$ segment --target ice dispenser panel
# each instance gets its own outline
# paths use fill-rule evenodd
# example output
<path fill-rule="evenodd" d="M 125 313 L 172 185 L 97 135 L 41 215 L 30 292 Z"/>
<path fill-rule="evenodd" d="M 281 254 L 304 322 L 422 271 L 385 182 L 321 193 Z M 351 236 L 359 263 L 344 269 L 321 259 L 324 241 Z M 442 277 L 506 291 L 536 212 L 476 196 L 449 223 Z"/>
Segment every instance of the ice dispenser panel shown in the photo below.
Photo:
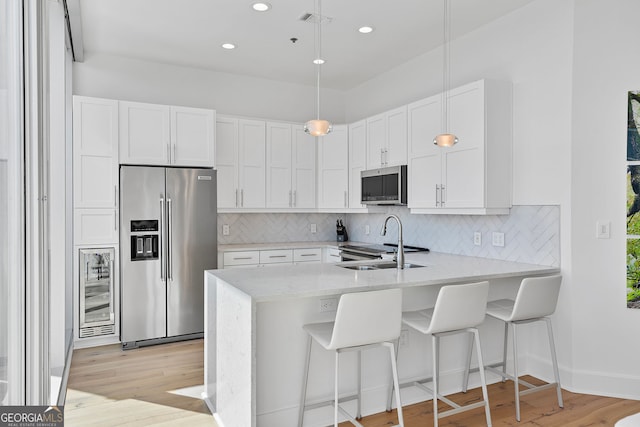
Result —
<path fill-rule="evenodd" d="M 153 260 L 158 259 L 159 236 L 158 231 L 158 220 L 135 220 L 131 222 L 131 261 L 148 260 Z M 154 234 L 150 234 L 150 232 L 155 232 Z"/>

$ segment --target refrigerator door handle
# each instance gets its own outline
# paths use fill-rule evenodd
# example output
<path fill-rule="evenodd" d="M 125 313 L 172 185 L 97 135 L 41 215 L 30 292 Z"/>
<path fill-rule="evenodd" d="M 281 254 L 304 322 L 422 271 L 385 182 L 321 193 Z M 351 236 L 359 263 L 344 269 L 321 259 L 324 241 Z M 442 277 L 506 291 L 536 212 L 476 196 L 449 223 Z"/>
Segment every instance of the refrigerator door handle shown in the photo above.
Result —
<path fill-rule="evenodd" d="M 165 277 L 164 249 L 165 245 L 165 234 L 164 230 L 165 224 L 165 201 L 162 196 L 160 199 L 160 228 L 159 226 L 160 234 L 160 242 L 159 249 L 160 257 L 159 255 L 160 261 L 160 278 L 164 283 Z"/>
<path fill-rule="evenodd" d="M 168 281 L 173 281 L 172 272 L 173 274 L 172 261 L 172 237 L 173 239 L 172 230 L 172 200 L 169 198 L 167 198 L 168 214 L 168 225 L 167 248 L 167 277 Z"/>

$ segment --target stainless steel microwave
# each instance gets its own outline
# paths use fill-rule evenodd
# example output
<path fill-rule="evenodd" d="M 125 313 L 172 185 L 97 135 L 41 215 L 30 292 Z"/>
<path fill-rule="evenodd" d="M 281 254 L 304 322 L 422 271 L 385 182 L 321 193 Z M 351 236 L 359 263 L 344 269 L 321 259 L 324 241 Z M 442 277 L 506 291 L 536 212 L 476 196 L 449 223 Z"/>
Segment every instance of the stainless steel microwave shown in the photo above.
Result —
<path fill-rule="evenodd" d="M 407 165 L 402 165 L 361 171 L 361 203 L 372 205 L 407 205 Z"/>

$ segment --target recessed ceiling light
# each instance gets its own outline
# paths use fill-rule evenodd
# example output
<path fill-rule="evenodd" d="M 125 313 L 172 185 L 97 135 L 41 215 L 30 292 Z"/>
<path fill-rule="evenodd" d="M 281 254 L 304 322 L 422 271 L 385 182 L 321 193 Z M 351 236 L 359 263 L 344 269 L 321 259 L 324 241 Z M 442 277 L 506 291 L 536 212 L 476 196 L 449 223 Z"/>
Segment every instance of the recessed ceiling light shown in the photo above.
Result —
<path fill-rule="evenodd" d="M 256 11 L 260 12 L 264 12 L 269 10 L 271 9 L 271 5 L 269 3 L 261 2 L 255 2 L 257 3 L 253 3 L 252 8 Z"/>
<path fill-rule="evenodd" d="M 236 47 L 234 44 L 230 43 L 224 43 L 220 46 L 222 46 L 222 48 L 229 50 L 237 48 Z"/>
<path fill-rule="evenodd" d="M 313 63 L 317 65 L 321 65 L 325 63 L 325 60 L 321 58 L 318 58 L 313 60 Z"/>
<path fill-rule="evenodd" d="M 361 27 L 357 30 L 361 33 L 366 34 L 373 32 L 373 27 L 367 26 L 362 26 L 364 27 Z"/>

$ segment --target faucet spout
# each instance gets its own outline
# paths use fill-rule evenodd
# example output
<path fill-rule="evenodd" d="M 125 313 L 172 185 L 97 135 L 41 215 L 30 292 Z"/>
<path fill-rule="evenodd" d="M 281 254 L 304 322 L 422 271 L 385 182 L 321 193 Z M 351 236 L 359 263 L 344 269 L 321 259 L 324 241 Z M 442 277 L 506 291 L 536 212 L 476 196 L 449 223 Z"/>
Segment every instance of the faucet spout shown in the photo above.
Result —
<path fill-rule="evenodd" d="M 397 269 L 404 269 L 405 262 L 404 259 L 403 236 L 402 224 L 400 219 L 398 216 L 391 214 L 385 219 L 383 229 L 381 235 L 386 235 L 387 225 L 388 221 L 393 218 L 398 224 L 398 249 L 396 255 Z"/>

